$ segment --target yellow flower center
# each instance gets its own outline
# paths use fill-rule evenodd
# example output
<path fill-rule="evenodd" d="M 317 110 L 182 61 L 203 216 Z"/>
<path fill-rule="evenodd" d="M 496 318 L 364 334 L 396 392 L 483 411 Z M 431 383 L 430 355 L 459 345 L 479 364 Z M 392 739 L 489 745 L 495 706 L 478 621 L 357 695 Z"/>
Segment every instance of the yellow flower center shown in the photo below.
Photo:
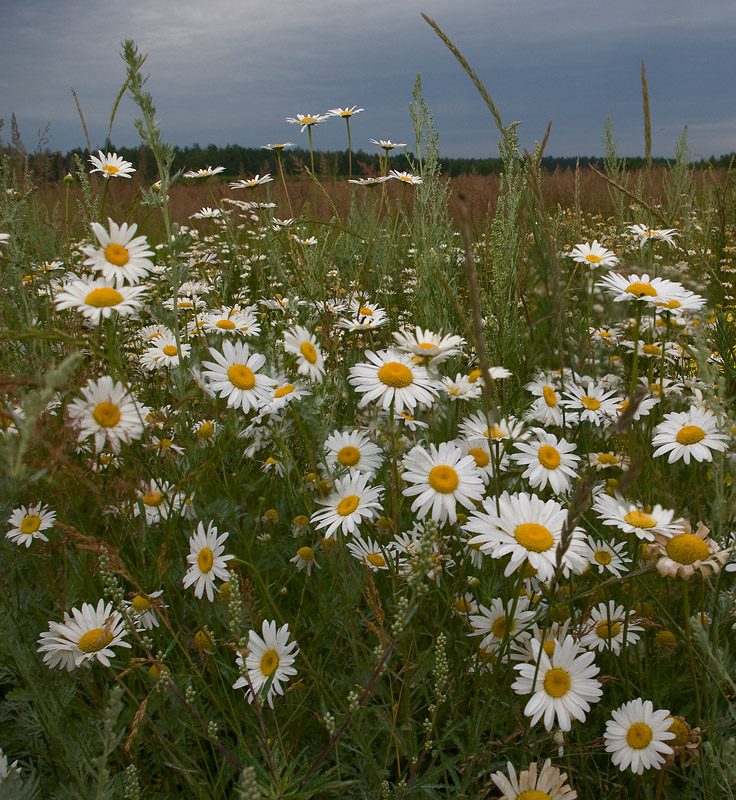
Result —
<path fill-rule="evenodd" d="M 380 367 L 378 371 L 378 377 L 381 382 L 388 386 L 396 388 L 404 388 L 412 384 L 413 380 L 413 375 L 410 369 L 405 365 L 398 362 L 388 362 Z"/>
<path fill-rule="evenodd" d="M 616 456 L 612 454 L 608 453 L 600 453 L 597 458 L 597 463 L 607 465 L 614 465 L 618 464 L 618 460 Z"/>
<path fill-rule="evenodd" d="M 180 308 L 193 308 L 194 306 L 193 302 L 189 300 L 182 300 L 177 303 L 177 307 Z"/>
<path fill-rule="evenodd" d="M 546 385 L 543 388 L 543 396 L 546 403 L 548 407 L 555 407 L 557 404 L 557 398 L 555 390 L 551 387 Z"/>
<path fill-rule="evenodd" d="M 294 525 L 301 527 L 306 527 L 309 523 L 309 518 L 305 515 L 297 515 L 293 520 Z"/>
<path fill-rule="evenodd" d="M 24 534 L 31 534 L 37 531 L 41 524 L 41 518 L 37 515 L 28 515 L 20 522 L 20 531 Z"/>
<path fill-rule="evenodd" d="M 627 744 L 633 749 L 638 750 L 642 750 L 647 748 L 652 740 L 653 736 L 652 730 L 646 723 L 638 722 L 631 725 L 628 729 L 626 737 Z"/>
<path fill-rule="evenodd" d="M 254 373 L 249 367 L 239 364 L 235 364 L 228 368 L 227 374 L 230 381 L 236 388 L 243 390 L 251 390 L 255 387 L 256 379 Z"/>
<path fill-rule="evenodd" d="M 468 383 L 474 383 L 480 378 L 482 373 L 480 369 L 474 369 L 469 373 L 468 378 Z"/>
<path fill-rule="evenodd" d="M 379 553 L 370 553 L 366 556 L 366 560 L 372 565 L 380 568 L 385 566 L 386 562 L 383 556 Z"/>
<path fill-rule="evenodd" d="M 197 438 L 202 439 L 207 439 L 211 437 L 214 433 L 214 423 L 206 421 L 202 423 L 198 429 L 196 433 Z"/>
<path fill-rule="evenodd" d="M 115 166 L 110 164 L 111 165 L 106 165 L 103 167 L 103 171 L 106 172 L 112 176 L 113 175 L 117 174 L 119 172 L 119 168 Z"/>
<path fill-rule="evenodd" d="M 519 544 L 526 549 L 533 552 L 544 552 L 552 548 L 554 544 L 554 540 L 550 531 L 544 526 L 534 523 L 523 523 L 516 527 L 514 531 L 514 537 Z"/>
<path fill-rule="evenodd" d="M 111 307 L 123 302 L 123 295 L 115 289 L 107 287 L 94 289 L 85 296 L 85 304 L 98 308 Z"/>
<path fill-rule="evenodd" d="M 221 319 L 216 322 L 214 326 L 221 329 L 230 330 L 235 329 L 236 327 L 235 323 L 228 319 Z"/>
<path fill-rule="evenodd" d="M 129 259 L 129 254 L 126 248 L 122 245 L 113 243 L 108 245 L 105 249 L 104 253 L 107 261 L 115 266 L 121 267 L 128 263 Z"/>
<path fill-rule="evenodd" d="M 209 573 L 213 567 L 213 554 L 211 549 L 207 547 L 203 547 L 199 552 L 197 558 L 197 563 L 200 571 L 205 574 Z"/>
<path fill-rule="evenodd" d="M 709 554 L 709 549 L 707 544 L 699 537 L 693 534 L 684 533 L 674 537 L 666 543 L 666 548 L 667 554 L 672 560 L 684 565 L 690 565 L 697 561 L 702 561 L 708 558 Z"/>
<path fill-rule="evenodd" d="M 684 721 L 676 717 L 672 717 L 672 723 L 667 731 L 675 734 L 675 739 L 668 740 L 667 744 L 672 747 L 681 747 L 688 744 L 690 736 L 688 727 Z"/>
<path fill-rule="evenodd" d="M 651 284 L 637 281 L 630 284 L 625 291 L 633 295 L 638 298 L 645 296 L 657 296 L 657 292 Z"/>
<path fill-rule="evenodd" d="M 313 561 L 315 557 L 314 551 L 311 547 L 305 546 L 298 549 L 297 554 L 302 561 L 309 562 Z"/>
<path fill-rule="evenodd" d="M 300 351 L 303 356 L 308 363 L 313 364 L 317 362 L 318 357 L 316 349 L 312 343 L 306 341 L 301 343 L 300 347 Z"/>
<path fill-rule="evenodd" d="M 586 395 L 581 398 L 582 403 L 586 409 L 594 411 L 600 409 L 600 401 L 596 398 Z"/>
<path fill-rule="evenodd" d="M 115 404 L 110 402 L 102 402 L 96 406 L 93 412 L 93 417 L 98 424 L 103 427 L 108 428 L 116 426 L 120 420 L 121 414 L 119 407 Z"/>
<path fill-rule="evenodd" d="M 557 698 L 564 696 L 569 691 L 571 684 L 570 674 L 566 670 L 559 668 L 554 668 L 547 671 L 544 678 L 543 685 L 545 691 L 550 697 Z"/>
<path fill-rule="evenodd" d="M 595 561 L 599 564 L 603 565 L 607 565 L 611 563 L 612 558 L 611 554 L 607 551 L 603 550 L 595 551 L 594 557 Z"/>
<path fill-rule="evenodd" d="M 195 635 L 195 643 L 203 650 L 208 650 L 212 648 L 214 644 L 213 638 L 209 632 L 203 630 L 199 630 Z"/>
<path fill-rule="evenodd" d="M 513 633 L 516 626 L 513 620 L 509 628 L 508 621 L 504 615 L 495 620 L 491 627 L 492 632 L 496 638 L 503 639 L 508 631 L 509 635 Z"/>
<path fill-rule="evenodd" d="M 671 631 L 664 629 L 658 632 L 655 637 L 655 640 L 658 645 L 662 647 L 676 647 L 677 641 L 675 634 Z"/>
<path fill-rule="evenodd" d="M 163 496 L 161 492 L 156 491 L 148 493 L 144 493 L 141 497 L 141 500 L 145 505 L 150 506 L 157 506 L 163 501 Z"/>
<path fill-rule="evenodd" d="M 469 613 L 472 609 L 470 602 L 464 598 L 460 598 L 455 601 L 453 605 L 457 612 L 465 614 Z"/>
<path fill-rule="evenodd" d="M 436 344 L 428 342 L 424 342 L 417 345 L 422 349 L 427 351 L 434 350 L 439 350 L 439 348 Z"/>
<path fill-rule="evenodd" d="M 472 455 L 475 461 L 476 465 L 480 468 L 487 466 L 490 460 L 490 455 L 485 449 L 481 448 L 473 448 L 468 451 L 468 455 Z"/>
<path fill-rule="evenodd" d="M 96 628 L 87 632 L 80 637 L 77 644 L 78 648 L 83 652 L 88 653 L 98 652 L 104 649 L 113 639 L 113 634 L 101 628 Z"/>
<path fill-rule="evenodd" d="M 359 463 L 361 456 L 359 449 L 353 446 L 344 446 L 339 451 L 337 455 L 337 460 L 341 465 L 351 467 L 349 466 L 354 466 Z"/>
<path fill-rule="evenodd" d="M 280 662 L 279 655 L 275 649 L 268 650 L 262 655 L 260 663 L 260 672 L 266 677 L 270 676 L 278 667 Z"/>
<path fill-rule="evenodd" d="M 539 448 L 538 455 L 539 460 L 542 466 L 549 470 L 553 470 L 559 467 L 561 459 L 558 451 L 552 446 L 548 445 L 544 445 Z"/>
<path fill-rule="evenodd" d="M 552 800 L 552 796 L 547 793 L 536 789 L 527 790 L 517 795 L 517 800 Z"/>
<path fill-rule="evenodd" d="M 643 511 L 637 510 L 632 510 L 624 516 L 624 520 L 629 524 L 637 528 L 647 529 L 655 527 L 657 525 L 657 521 L 651 516 Z"/>
<path fill-rule="evenodd" d="M 598 334 L 599 338 L 603 338 L 605 339 L 612 338 L 612 334 L 608 331 L 600 331 Z"/>
<path fill-rule="evenodd" d="M 672 299 L 665 303 L 658 303 L 657 305 L 666 309 L 675 309 L 681 307 L 681 303 L 676 299 Z"/>
<path fill-rule="evenodd" d="M 177 350 L 175 346 L 173 345 L 166 345 L 163 349 L 163 353 L 167 356 L 173 356 L 177 355 Z"/>
<path fill-rule="evenodd" d="M 586 260 L 591 263 L 596 264 L 597 264 L 601 263 L 601 259 L 600 257 L 596 255 L 591 253 L 591 254 L 586 255 Z"/>
<path fill-rule="evenodd" d="M 551 659 L 555 651 L 556 642 L 553 640 L 547 640 L 542 643 L 542 648 L 548 657 Z"/>
<path fill-rule="evenodd" d="M 295 386 L 291 384 L 288 384 L 282 387 L 281 387 L 275 391 L 274 398 L 280 398 L 286 396 L 293 392 L 295 390 Z"/>
<path fill-rule="evenodd" d="M 676 436 L 676 441 L 682 445 L 692 445 L 702 440 L 705 436 L 704 430 L 698 426 L 694 425 L 687 425 L 680 429 Z"/>
<path fill-rule="evenodd" d="M 614 622 L 609 626 L 608 622 L 602 622 L 597 626 L 596 631 L 597 636 L 604 640 L 616 637 L 620 631 L 620 625 L 618 622 Z"/>
<path fill-rule="evenodd" d="M 360 498 L 355 495 L 348 495 L 339 502 L 336 508 L 337 513 L 342 516 L 347 516 L 353 513 L 357 508 L 360 502 Z"/>
<path fill-rule="evenodd" d="M 360 307 L 359 310 L 359 314 L 365 316 L 372 316 L 373 312 L 370 308 L 366 307 Z"/>
<path fill-rule="evenodd" d="M 656 345 L 652 344 L 645 344 L 642 349 L 643 353 L 647 355 L 661 355 L 662 351 L 660 347 Z"/>
<path fill-rule="evenodd" d="M 438 465 L 431 470 L 428 477 L 428 484 L 436 491 L 443 494 L 449 494 L 453 492 L 458 488 L 459 482 L 459 478 L 456 470 L 449 466 L 445 465 Z"/>
<path fill-rule="evenodd" d="M 146 597 L 140 594 L 135 596 L 131 602 L 131 606 L 136 612 L 141 613 L 148 611 L 151 607 L 150 600 Z"/>

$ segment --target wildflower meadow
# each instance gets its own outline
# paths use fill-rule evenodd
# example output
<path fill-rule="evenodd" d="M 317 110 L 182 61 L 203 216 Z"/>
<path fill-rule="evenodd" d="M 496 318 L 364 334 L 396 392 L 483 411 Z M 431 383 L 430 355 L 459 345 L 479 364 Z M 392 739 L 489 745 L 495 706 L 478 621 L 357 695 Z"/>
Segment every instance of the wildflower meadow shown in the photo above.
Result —
<path fill-rule="evenodd" d="M 107 148 L 77 159 L 55 206 L 43 202 L 29 165 L 7 148 L 0 164 L 0 798 L 244 798 L 501 798 L 521 800 L 734 798 L 736 790 L 736 571 L 733 470 L 736 453 L 735 174 L 731 167 L 693 176 L 685 134 L 655 193 L 646 168 L 633 175 L 617 153 L 611 123 L 606 124 L 606 155 L 595 175 L 609 197 L 611 213 L 600 213 L 548 203 L 541 161 L 547 139 L 527 153 L 472 67 L 429 19 L 488 108 L 504 166 L 496 205 L 482 226 L 470 220 L 465 199 L 443 178 L 437 132 L 418 77 L 409 110 L 415 141 L 372 140 L 382 168 L 369 174 L 349 159 L 349 201 L 336 205 L 314 167 L 321 126 L 344 125 L 348 154 L 353 152 L 358 105 L 296 114 L 274 122 L 307 148 L 306 199 L 295 216 L 282 164 L 291 142 L 265 145 L 271 172 L 229 176 L 218 164 L 174 173 L 135 43 L 123 42 L 123 89 L 139 106 L 138 132 L 157 162 L 158 182 L 144 183 L 133 164 Z M 171 212 L 171 187 L 207 195 L 207 205 L 183 219 Z M 406 153 L 409 170 L 392 169 L 394 153 Z M 644 79 L 646 156 L 652 164 Z"/>

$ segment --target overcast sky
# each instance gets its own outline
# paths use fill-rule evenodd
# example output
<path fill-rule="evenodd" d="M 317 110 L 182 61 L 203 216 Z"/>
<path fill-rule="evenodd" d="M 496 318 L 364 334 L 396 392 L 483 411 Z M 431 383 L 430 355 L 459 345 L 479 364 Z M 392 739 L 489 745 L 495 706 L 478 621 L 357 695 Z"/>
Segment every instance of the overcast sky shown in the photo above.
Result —
<path fill-rule="evenodd" d="M 736 76 L 736 2 L 730 0 L 325 0 L 3 0 L 0 33 L 0 117 L 4 117 L 3 140 L 10 139 L 10 116 L 14 111 L 27 149 L 36 149 L 38 130 L 51 123 L 51 149 L 64 151 L 85 144 L 70 86 L 77 90 L 94 147 L 103 147 L 112 104 L 124 78 L 120 41 L 131 37 L 148 56 L 145 68 L 165 139 L 174 144 L 240 144 L 248 147 L 291 140 L 306 147 L 306 136 L 284 118 L 354 104 L 366 109 L 352 120 L 353 149 L 375 150 L 368 138 L 413 142 L 408 106 L 417 71 L 422 74 L 425 95 L 440 135 L 440 151 L 447 156 L 497 156 L 497 130 L 475 89 L 446 47 L 421 17 L 422 10 L 437 21 L 482 78 L 506 123 L 521 119 L 520 139 L 530 150 L 552 120 L 548 155 L 602 155 L 603 124 L 609 113 L 621 155 L 644 154 L 640 68 L 645 59 L 650 96 L 654 154 L 671 158 L 685 124 L 693 158 L 736 152 L 736 110 L 733 87 Z M 138 145 L 133 102 L 125 98 L 113 125 L 112 142 L 118 146 Z M 345 123 L 334 118 L 315 129 L 316 148 L 345 149 Z"/>

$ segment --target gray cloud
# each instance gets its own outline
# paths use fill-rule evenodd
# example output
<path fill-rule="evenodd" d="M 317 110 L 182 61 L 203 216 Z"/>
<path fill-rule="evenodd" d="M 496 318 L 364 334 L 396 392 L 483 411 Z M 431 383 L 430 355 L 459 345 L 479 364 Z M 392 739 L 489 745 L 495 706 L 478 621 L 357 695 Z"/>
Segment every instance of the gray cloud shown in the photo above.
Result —
<path fill-rule="evenodd" d="M 166 0 L 98 1 L 6 0 L 0 43 L 0 117 L 15 112 L 28 147 L 33 147 L 34 132 L 51 121 L 52 147 L 64 150 L 84 143 L 69 85 L 74 85 L 82 103 L 94 145 L 103 145 L 112 102 L 125 77 L 119 54 L 121 39 L 132 37 L 149 56 L 146 66 L 165 137 L 176 144 L 238 143 L 251 146 L 287 140 L 302 142 L 298 129 L 284 123 L 284 117 L 353 103 L 367 108 L 353 123 L 353 146 L 371 150 L 368 137 L 411 141 L 411 126 L 407 108 L 416 72 L 422 73 L 426 98 L 433 112 L 445 155 L 494 155 L 497 131 L 466 75 L 418 13 L 422 10 L 434 17 L 470 61 L 491 92 L 506 121 L 523 120 L 522 141 L 528 147 L 543 136 L 548 120 L 554 121 L 548 152 L 559 155 L 600 155 L 603 121 L 610 112 L 622 154 L 639 154 L 643 149 L 639 63 L 646 59 L 656 154 L 671 156 L 676 140 L 687 123 L 691 152 L 707 156 L 733 150 L 733 121 L 726 107 L 722 76 L 736 74 L 732 45 L 735 19 L 732 0 L 712 0 L 695 5 L 688 0 L 620 0 L 603 4 L 570 0 L 459 0 L 451 5 L 442 0 L 372 0 L 283 0 L 277 2 L 258 0 Z M 111 137 L 118 146 L 136 144 L 133 103 L 124 99 Z M 334 119 L 315 131 L 317 147 L 344 148 L 344 124 Z"/>

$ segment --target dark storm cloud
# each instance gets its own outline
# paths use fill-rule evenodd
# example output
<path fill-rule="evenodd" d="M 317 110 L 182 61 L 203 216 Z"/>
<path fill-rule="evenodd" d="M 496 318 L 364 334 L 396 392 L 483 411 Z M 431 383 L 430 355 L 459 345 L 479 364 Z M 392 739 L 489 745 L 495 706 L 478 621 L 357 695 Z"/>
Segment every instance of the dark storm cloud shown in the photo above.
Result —
<path fill-rule="evenodd" d="M 357 104 L 367 110 L 353 121 L 353 146 L 370 150 L 369 137 L 412 141 L 411 125 L 407 109 L 416 72 L 422 73 L 425 94 L 439 130 L 441 149 L 447 155 L 495 155 L 497 132 L 472 84 L 418 12 L 425 11 L 447 32 L 483 79 L 506 121 L 522 120 L 521 139 L 527 148 L 543 136 L 548 121 L 553 121 L 548 153 L 560 155 L 598 155 L 604 151 L 601 140 L 606 114 L 610 114 L 622 154 L 643 152 L 640 65 L 645 58 L 651 101 L 655 153 L 670 156 L 685 124 L 692 154 L 707 156 L 735 150 L 736 115 L 722 85 L 736 73 L 732 46 L 736 17 L 731 0 L 696 3 L 683 0 L 623 0 L 604 4 L 569 0 L 497 2 L 493 0 L 424 1 L 286 0 L 279 2 L 170 0 L 118 2 L 6 0 L 0 43 L 0 117 L 15 113 L 28 147 L 33 148 L 36 130 L 51 122 L 51 148 L 65 150 L 84 143 L 69 85 L 79 93 L 94 146 L 103 145 L 111 106 L 125 75 L 119 55 L 121 39 L 132 37 L 149 56 L 146 68 L 166 139 L 177 144 L 238 143 L 251 146 L 289 140 L 302 143 L 298 129 L 283 122 L 286 116 Z M 133 104 L 127 98 L 122 104 L 111 137 L 116 145 L 136 145 Z M 317 147 L 344 148 L 344 124 L 333 119 L 315 131 Z"/>

